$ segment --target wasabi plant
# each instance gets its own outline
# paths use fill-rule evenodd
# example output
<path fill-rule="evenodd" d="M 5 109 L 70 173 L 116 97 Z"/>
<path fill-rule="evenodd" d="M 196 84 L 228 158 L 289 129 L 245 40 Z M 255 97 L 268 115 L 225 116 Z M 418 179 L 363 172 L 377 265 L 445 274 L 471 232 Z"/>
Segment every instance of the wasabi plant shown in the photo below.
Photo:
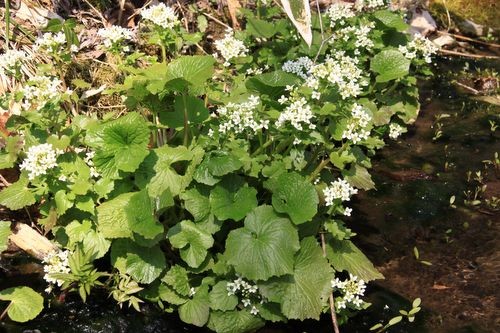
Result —
<path fill-rule="evenodd" d="M 162 4 L 145 8 L 135 36 L 121 27 L 108 27 L 98 32 L 108 56 L 122 58 L 116 66 L 123 79 L 105 91 L 124 102 L 127 112 L 87 111 L 80 99 L 84 79 L 63 82 L 63 71 L 79 55 L 48 57 L 35 76 L 19 78 L 27 84 L 0 97 L 0 103 L 5 110 L 15 103 L 22 105 L 18 115 L 10 115 L 0 157 L 0 166 L 19 168 L 19 179 L 0 192 L 0 203 L 13 211 L 31 206 L 37 209 L 36 223 L 61 251 L 44 259 L 48 295 L 63 291 L 77 291 L 85 301 L 94 288 L 105 288 L 121 307 L 124 303 L 138 310 L 143 302 L 151 302 L 167 312 L 177 312 L 183 322 L 221 332 L 242 332 L 255 330 L 269 321 L 316 319 L 324 312 L 333 310 L 340 324 L 369 304 L 363 300 L 366 283 L 383 277 L 351 239 L 355 236 L 342 219 L 353 211 L 345 205 L 358 192 L 376 187 L 370 176 L 371 159 L 387 138 L 396 139 L 417 116 L 419 110 L 417 76 L 430 74 L 426 65 L 434 49 L 421 37 L 411 39 L 401 13 L 390 10 L 383 1 L 359 1 L 354 4 L 335 4 L 324 13 L 312 13 L 310 47 L 276 5 L 261 1 L 256 12 L 244 9 L 245 30 L 228 32 L 213 43 L 213 55 L 197 54 L 203 45 L 202 32 L 188 32 L 182 27 L 179 12 Z M 48 22 L 51 32 L 35 44 L 49 54 L 65 53 L 80 42 L 67 38 L 69 24 Z M 140 45 L 157 45 L 159 57 L 144 55 Z M 20 75 L 11 64 L 10 73 Z"/>

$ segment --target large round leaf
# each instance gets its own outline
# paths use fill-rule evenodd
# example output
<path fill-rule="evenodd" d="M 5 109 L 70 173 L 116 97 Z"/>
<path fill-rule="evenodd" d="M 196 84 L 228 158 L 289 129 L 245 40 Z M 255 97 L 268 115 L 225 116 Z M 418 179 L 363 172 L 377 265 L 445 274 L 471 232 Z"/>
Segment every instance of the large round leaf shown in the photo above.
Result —
<path fill-rule="evenodd" d="M 13 287 L 15 288 L 10 288 L 0 291 L 0 300 L 12 302 L 8 306 L 7 314 L 8 314 L 11 320 L 19 322 L 25 322 L 35 318 L 43 309 L 43 297 L 32 289 L 28 287 Z"/>
<path fill-rule="evenodd" d="M 208 249 L 212 247 L 214 241 L 211 235 L 200 228 L 194 223 L 188 220 L 184 220 L 173 227 L 169 229 L 167 236 L 173 247 L 179 248 L 181 257 L 190 267 L 197 268 L 202 264 L 206 257 Z"/>
<path fill-rule="evenodd" d="M 142 247 L 130 240 L 124 239 L 118 239 L 113 242 L 111 250 L 111 261 L 114 267 L 118 269 L 123 274 L 127 274 L 131 276 L 139 282 L 147 284 L 152 282 L 161 275 L 161 274 L 166 267 L 166 263 L 164 255 L 160 248 L 157 246 L 150 248 Z"/>
<path fill-rule="evenodd" d="M 290 221 L 286 218 L 281 217 L 276 214 L 271 206 L 259 206 L 249 213 L 244 223 L 244 227 L 231 231 L 228 236 L 226 243 L 226 250 L 225 255 L 229 264 L 233 265 L 236 271 L 248 279 L 257 280 L 265 280 L 273 276 L 279 276 L 292 273 L 293 269 L 294 255 L 299 249 L 299 242 L 297 230 Z"/>
<path fill-rule="evenodd" d="M 406 76 L 409 72 L 411 61 L 404 56 L 401 52 L 396 49 L 385 49 L 373 57 L 371 61 L 370 68 L 373 72 L 379 74 L 376 79 L 377 82 L 385 82 L 396 79 Z"/>
<path fill-rule="evenodd" d="M 132 172 L 136 170 L 149 152 L 148 147 L 150 136 L 150 132 L 147 124 L 143 117 L 137 113 L 131 112 L 124 116 L 115 120 L 100 124 L 88 130 L 86 136 L 86 143 L 92 148 L 96 149 L 96 154 L 94 160 L 96 166 L 103 176 L 113 178 L 118 177 L 118 171 Z"/>
<path fill-rule="evenodd" d="M 277 212 L 283 213 L 287 213 L 295 224 L 300 224 L 310 220 L 317 214 L 317 206 L 319 201 L 317 193 L 313 185 L 297 173 L 284 173 L 279 176 L 272 196 L 272 205 Z"/>
<path fill-rule="evenodd" d="M 248 212 L 257 206 L 257 192 L 254 188 L 246 186 L 239 178 L 233 177 L 225 179 L 222 183 L 218 185 L 211 191 L 209 199 L 213 214 L 220 220 L 232 219 L 238 221 L 244 218 Z"/>

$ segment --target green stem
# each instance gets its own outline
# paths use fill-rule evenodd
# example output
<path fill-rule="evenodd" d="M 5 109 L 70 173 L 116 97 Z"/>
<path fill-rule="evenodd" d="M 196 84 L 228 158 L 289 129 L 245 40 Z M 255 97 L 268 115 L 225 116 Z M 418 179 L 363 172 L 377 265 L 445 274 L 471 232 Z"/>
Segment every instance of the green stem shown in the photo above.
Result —
<path fill-rule="evenodd" d="M 10 49 L 9 48 L 10 40 L 10 0 L 5 0 L 5 14 L 6 30 L 5 34 L 6 44 L 6 50 Z"/>
<path fill-rule="evenodd" d="M 323 169 L 330 163 L 330 158 L 326 158 L 328 159 L 323 160 L 310 175 L 309 177 L 309 181 L 314 181 L 314 180 L 321 171 Z"/>
<path fill-rule="evenodd" d="M 188 147 L 189 135 L 189 131 L 188 124 L 189 126 L 188 120 L 188 116 L 187 103 L 186 94 L 183 94 L 182 96 L 184 107 L 184 135 L 183 142 L 184 146 Z"/>
<path fill-rule="evenodd" d="M 0 321 L 6 316 L 7 312 L 11 306 L 12 304 L 12 302 L 11 302 L 0 315 Z M 7 0 L 5 1 L 9 1 L 11 0 Z"/>
<path fill-rule="evenodd" d="M 254 157 L 262 152 L 268 147 L 275 142 L 271 139 L 270 139 L 263 144 L 259 146 L 259 148 L 254 151 L 251 155 L 251 157 Z"/>
<path fill-rule="evenodd" d="M 165 63 L 166 63 L 167 59 L 166 51 L 166 47 L 165 47 L 162 42 L 162 44 L 160 44 L 162 57 L 162 62 Z"/>

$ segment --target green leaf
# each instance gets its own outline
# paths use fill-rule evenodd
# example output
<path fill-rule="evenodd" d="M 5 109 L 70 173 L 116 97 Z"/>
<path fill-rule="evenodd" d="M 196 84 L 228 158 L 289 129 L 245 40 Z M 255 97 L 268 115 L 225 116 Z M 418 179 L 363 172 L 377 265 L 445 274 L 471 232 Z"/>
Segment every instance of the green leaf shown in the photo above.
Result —
<path fill-rule="evenodd" d="M 89 129 L 87 132 L 85 140 L 88 145 L 96 150 L 96 154 L 93 160 L 99 172 L 105 177 L 114 178 L 118 177 L 118 171 L 133 172 L 138 168 L 140 164 L 148 154 L 148 146 L 150 138 L 150 132 L 147 123 L 139 113 L 131 112 L 117 119 L 103 123 Z"/>
<path fill-rule="evenodd" d="M 384 49 L 373 57 L 371 61 L 370 68 L 372 71 L 379 74 L 376 78 L 377 82 L 386 82 L 392 80 L 401 78 L 405 76 L 409 73 L 409 69 L 411 61 L 404 56 L 401 52 L 395 49 Z"/>
<path fill-rule="evenodd" d="M 113 242 L 111 248 L 111 262 L 122 274 L 128 274 L 138 282 L 148 284 L 158 278 L 166 267 L 165 257 L 159 246 L 155 246 L 150 248 L 141 247 L 134 242 L 126 239 L 118 239 Z"/>
<path fill-rule="evenodd" d="M 270 96 L 272 98 L 277 98 L 284 92 L 286 85 L 293 85 L 297 83 L 300 79 L 296 75 L 286 72 L 279 70 L 271 72 L 257 75 L 250 78 L 246 81 L 246 87 L 249 91 L 253 91 Z"/>
<path fill-rule="evenodd" d="M 200 221 L 204 219 L 209 216 L 210 210 L 210 204 L 208 196 L 203 195 L 197 188 L 193 188 L 181 193 L 180 197 L 184 202 L 184 206 L 187 211 L 192 215 L 195 221 Z"/>
<path fill-rule="evenodd" d="M 8 248 L 8 240 L 11 233 L 11 222 L 7 221 L 0 221 L 0 253 L 4 251 Z"/>
<path fill-rule="evenodd" d="M 212 311 L 207 325 L 210 329 L 219 333 L 232 333 L 251 332 L 263 327 L 265 323 L 260 317 L 252 315 L 248 310 L 237 310 L 233 311 Z"/>
<path fill-rule="evenodd" d="M 317 214 L 317 206 L 319 201 L 317 193 L 313 185 L 300 175 L 296 173 L 284 173 L 279 176 L 272 195 L 272 205 L 277 212 L 283 213 L 287 213 L 290 217 L 293 223 L 300 224 L 311 220 Z"/>
<path fill-rule="evenodd" d="M 209 154 L 205 156 L 204 160 L 202 162 L 197 168 L 193 176 L 196 181 L 200 183 L 212 186 L 220 181 L 220 177 L 235 171 L 239 170 L 243 165 L 239 158 L 227 152 L 223 151 L 214 151 Z"/>
<path fill-rule="evenodd" d="M 342 174 L 345 178 L 352 186 L 365 190 L 375 189 L 375 184 L 372 179 L 371 176 L 366 168 L 356 164 L 356 165 L 351 166 L 351 168 L 342 172 Z"/>
<path fill-rule="evenodd" d="M 346 271 L 356 276 L 365 281 L 369 281 L 377 279 L 384 279 L 383 275 L 379 272 L 377 270 L 366 256 L 349 240 L 330 240 L 327 245 L 327 257 L 336 271 Z"/>
<path fill-rule="evenodd" d="M 217 218 L 222 221 L 229 219 L 232 219 L 238 221 L 244 218 L 248 212 L 257 206 L 257 191 L 253 188 L 248 186 L 238 177 L 227 177 L 211 191 L 209 199 L 212 211 Z"/>
<path fill-rule="evenodd" d="M 393 28 L 401 32 L 406 31 L 408 28 L 408 24 L 406 24 L 401 16 L 396 13 L 393 12 L 388 10 L 378 10 L 373 13 L 373 16 L 379 21 L 389 28 Z"/>
<path fill-rule="evenodd" d="M 184 322 L 190 324 L 200 327 L 204 326 L 207 322 L 209 317 L 210 308 L 209 307 L 210 303 L 208 295 L 208 285 L 202 285 L 196 292 L 192 299 L 180 306 L 178 310 L 180 319 Z"/>
<path fill-rule="evenodd" d="M 205 82 L 213 76 L 215 59 L 211 56 L 202 56 L 197 55 L 193 56 L 182 56 L 173 61 L 168 64 L 166 73 L 167 87 L 171 88 L 178 91 L 184 91 L 189 87 L 193 94 L 198 95 L 203 92 Z"/>
<path fill-rule="evenodd" d="M 250 34 L 256 37 L 266 38 L 270 38 L 272 37 L 281 30 L 286 27 L 286 22 L 283 20 L 274 20 L 270 22 L 252 17 L 248 17 L 247 22 L 246 31 Z"/>
<path fill-rule="evenodd" d="M 279 276 L 293 272 L 294 255 L 299 248 L 299 243 L 297 230 L 288 219 L 281 217 L 276 214 L 271 206 L 261 206 L 256 208 L 247 215 L 244 223 L 244 227 L 231 231 L 227 238 L 225 255 L 229 264 L 233 265 L 236 271 L 245 277 L 252 280 L 266 280 L 273 276 Z"/>
<path fill-rule="evenodd" d="M 12 210 L 17 210 L 30 205 L 34 204 L 36 201 L 34 195 L 28 187 L 29 181 L 27 177 L 22 174 L 18 181 L 3 189 L 0 193 L 0 204 Z"/>
<path fill-rule="evenodd" d="M 107 238 L 129 238 L 133 237 L 133 233 L 136 233 L 147 239 L 153 239 L 163 232 L 163 225 L 156 221 L 152 209 L 150 200 L 145 190 L 137 192 L 124 193 L 111 200 L 105 202 L 97 208 L 97 229 Z"/>
<path fill-rule="evenodd" d="M 182 296 L 176 292 L 175 292 L 173 288 L 163 283 L 159 285 L 158 291 L 160 299 L 171 304 L 178 305 L 184 304 L 188 301 L 187 297 Z"/>
<path fill-rule="evenodd" d="M 13 287 L 0 291 L 0 300 L 6 301 L 10 301 L 7 312 L 11 320 L 18 322 L 26 322 L 35 318 L 42 310 L 44 306 L 43 301 L 43 297 L 32 289 L 28 287 Z"/>
<path fill-rule="evenodd" d="M 166 145 L 152 151 L 141 166 L 136 174 L 136 183 L 141 188 L 148 187 L 148 192 L 151 197 L 156 197 L 161 195 L 167 188 L 174 197 L 180 194 L 190 183 L 192 179 L 192 175 L 196 166 L 200 161 L 203 152 L 200 147 L 191 150 L 183 146 L 171 147 Z"/>
<path fill-rule="evenodd" d="M 303 320 L 309 318 L 318 320 L 322 310 L 331 291 L 331 280 L 333 275 L 333 271 L 327 261 L 323 256 L 321 248 L 314 237 L 309 237 L 302 240 L 300 244 L 300 250 L 296 256 L 295 261 L 293 276 L 288 279 L 282 278 L 284 282 L 284 290 L 281 302 L 282 306 L 282 312 L 287 318 Z"/>
<path fill-rule="evenodd" d="M 186 269 L 178 265 L 173 265 L 169 270 L 166 275 L 162 279 L 162 281 L 173 288 L 176 292 L 183 296 L 189 296 L 191 286 L 190 286 L 188 274 Z"/>
<path fill-rule="evenodd" d="M 83 241 L 83 246 L 84 252 L 93 254 L 93 259 L 98 259 L 103 257 L 107 254 L 111 244 L 111 242 L 105 238 L 102 234 L 92 229 L 90 229 Z"/>
<path fill-rule="evenodd" d="M 167 236 L 172 246 L 180 249 L 181 258 L 191 267 L 196 268 L 200 266 L 206 258 L 207 250 L 213 246 L 214 241 L 211 235 L 202 230 L 194 223 L 188 220 L 184 220 L 168 230 Z"/>
<path fill-rule="evenodd" d="M 174 102 L 174 111 L 168 112 L 160 112 L 159 116 L 161 123 L 171 128 L 181 130 L 184 126 L 184 116 L 187 115 L 188 125 L 193 126 L 201 123 L 208 119 L 209 115 L 209 110 L 205 106 L 203 101 L 198 98 L 191 96 L 176 96 Z"/>
<path fill-rule="evenodd" d="M 209 296 L 210 302 L 210 308 L 214 310 L 218 310 L 225 311 L 234 310 L 239 302 L 237 295 L 229 295 L 227 288 L 228 281 L 223 280 L 219 282 L 214 286 L 210 292 Z"/>
<path fill-rule="evenodd" d="M 95 203 L 92 197 L 84 197 L 80 196 L 75 199 L 75 207 L 82 211 L 87 212 L 93 215 L 95 214 Z"/>
<path fill-rule="evenodd" d="M 70 193 L 71 194 L 67 194 L 65 190 L 60 190 L 54 195 L 54 199 L 56 204 L 56 210 L 59 216 L 63 215 L 67 210 L 73 206 L 74 194 Z"/>

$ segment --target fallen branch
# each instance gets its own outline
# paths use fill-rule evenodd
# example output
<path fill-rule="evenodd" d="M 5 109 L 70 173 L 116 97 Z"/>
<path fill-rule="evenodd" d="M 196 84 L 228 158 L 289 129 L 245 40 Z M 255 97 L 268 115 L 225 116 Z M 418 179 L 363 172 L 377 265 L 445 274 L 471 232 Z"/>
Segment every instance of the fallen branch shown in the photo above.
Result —
<path fill-rule="evenodd" d="M 440 34 L 444 35 L 448 35 L 454 37 L 454 38 L 463 40 L 479 44 L 494 48 L 500 48 L 500 44 L 490 43 L 482 41 L 468 37 L 460 35 L 442 31 L 436 31 Z"/>
<path fill-rule="evenodd" d="M 449 55 L 453 55 L 466 57 L 473 58 L 500 59 L 500 57 L 498 56 L 482 55 L 467 53 L 459 52 L 457 51 L 447 50 L 442 49 L 438 51 L 442 54 Z"/>
<path fill-rule="evenodd" d="M 50 252 L 57 250 L 57 247 L 45 237 L 35 230 L 28 225 L 23 223 L 15 223 L 15 225 L 10 236 L 9 235 L 9 240 L 15 245 L 37 259 L 42 260 Z"/>

